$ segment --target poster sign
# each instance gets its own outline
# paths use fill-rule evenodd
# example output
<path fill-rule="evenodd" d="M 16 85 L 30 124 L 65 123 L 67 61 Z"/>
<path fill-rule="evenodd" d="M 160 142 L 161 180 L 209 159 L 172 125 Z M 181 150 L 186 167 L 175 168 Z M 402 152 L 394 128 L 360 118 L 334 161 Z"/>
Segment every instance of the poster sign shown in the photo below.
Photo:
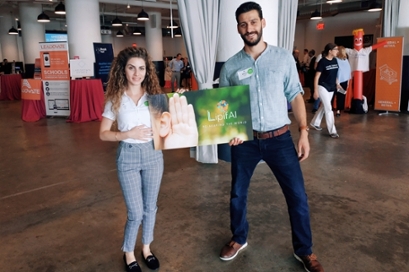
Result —
<path fill-rule="evenodd" d="M 385 38 L 378 38 L 378 42 L 387 41 L 387 43 L 384 47 L 377 51 L 377 63 L 376 78 L 375 101 L 374 110 L 396 111 L 400 111 L 401 84 L 403 52 L 403 37 L 387 37 Z"/>
<path fill-rule="evenodd" d="M 94 65 L 92 61 L 88 59 L 71 59 L 70 62 L 70 76 L 73 78 L 92 77 L 94 76 Z"/>
<path fill-rule="evenodd" d="M 69 87 L 70 81 L 68 80 L 43 80 L 43 87 L 45 104 L 46 114 L 48 116 L 70 116 L 70 85 Z"/>
<path fill-rule="evenodd" d="M 21 93 L 21 99 L 26 100 L 41 100 L 41 84 L 42 84 L 41 80 L 37 79 L 24 79 L 22 80 Z"/>
<path fill-rule="evenodd" d="M 41 76 L 42 80 L 70 80 L 68 59 L 68 42 L 58 42 L 42 43 L 39 44 L 40 48 Z"/>
<path fill-rule="evenodd" d="M 163 94 L 151 96 L 148 100 L 149 109 L 151 114 L 151 118 L 155 149 L 168 149 L 181 148 L 204 145 L 227 143 L 234 137 L 238 137 L 245 141 L 253 139 L 252 124 L 250 105 L 249 85 L 241 86 L 227 87 L 187 92 L 181 95 L 176 93 Z"/>
<path fill-rule="evenodd" d="M 112 49 L 112 44 L 100 43 L 94 43 L 94 51 L 96 64 L 95 67 L 95 77 L 101 79 L 104 87 L 105 88 L 107 84 L 112 61 L 113 61 L 114 57 L 113 48 Z"/>

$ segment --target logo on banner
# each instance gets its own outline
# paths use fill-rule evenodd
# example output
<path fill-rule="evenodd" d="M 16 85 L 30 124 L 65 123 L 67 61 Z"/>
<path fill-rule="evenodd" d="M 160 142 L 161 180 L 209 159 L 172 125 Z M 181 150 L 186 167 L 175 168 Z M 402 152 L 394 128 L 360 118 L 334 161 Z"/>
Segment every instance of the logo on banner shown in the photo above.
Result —
<path fill-rule="evenodd" d="M 219 114 L 211 115 L 213 114 L 209 111 L 207 111 L 208 115 L 208 121 L 214 122 L 215 121 L 219 122 L 224 120 L 233 119 L 237 118 L 237 113 L 236 111 L 230 112 L 228 111 L 229 105 L 227 101 L 223 100 L 222 100 L 218 102 L 216 106 L 218 111 L 219 111 Z"/>
<path fill-rule="evenodd" d="M 21 89 L 21 98 L 24 100 L 40 100 L 41 98 L 41 80 L 33 79 L 24 79 L 22 80 Z"/>
<path fill-rule="evenodd" d="M 393 82 L 397 82 L 398 80 L 398 72 L 393 70 L 393 69 L 386 64 L 385 64 L 380 67 L 379 66 L 380 74 L 380 80 L 382 80 L 386 81 L 390 86 Z"/>

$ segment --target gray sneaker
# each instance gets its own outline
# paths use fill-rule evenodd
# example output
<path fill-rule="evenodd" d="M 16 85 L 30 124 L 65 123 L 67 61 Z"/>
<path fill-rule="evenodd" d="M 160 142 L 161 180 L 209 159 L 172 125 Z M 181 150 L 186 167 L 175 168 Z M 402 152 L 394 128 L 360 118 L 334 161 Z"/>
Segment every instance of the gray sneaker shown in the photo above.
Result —
<path fill-rule="evenodd" d="M 323 130 L 322 129 L 321 127 L 313 125 L 314 124 L 310 123 L 310 126 L 316 130 L 319 131 Z"/>

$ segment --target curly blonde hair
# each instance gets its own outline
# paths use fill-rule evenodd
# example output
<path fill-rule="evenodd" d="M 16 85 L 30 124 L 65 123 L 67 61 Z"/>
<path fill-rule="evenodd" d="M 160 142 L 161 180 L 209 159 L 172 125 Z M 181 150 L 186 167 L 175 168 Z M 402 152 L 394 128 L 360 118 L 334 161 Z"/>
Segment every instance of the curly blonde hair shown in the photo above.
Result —
<path fill-rule="evenodd" d="M 126 78 L 125 72 L 125 68 L 128 61 L 132 58 L 140 58 L 145 61 L 146 69 L 146 74 L 145 78 L 142 82 L 142 88 L 150 95 L 161 94 L 163 92 L 160 86 L 155 67 L 146 49 L 139 47 L 129 47 L 122 50 L 114 60 L 111 66 L 107 88 L 105 96 L 105 101 L 112 101 L 112 112 L 117 113 L 119 109 L 121 101 L 121 98 L 128 86 L 128 82 Z"/>

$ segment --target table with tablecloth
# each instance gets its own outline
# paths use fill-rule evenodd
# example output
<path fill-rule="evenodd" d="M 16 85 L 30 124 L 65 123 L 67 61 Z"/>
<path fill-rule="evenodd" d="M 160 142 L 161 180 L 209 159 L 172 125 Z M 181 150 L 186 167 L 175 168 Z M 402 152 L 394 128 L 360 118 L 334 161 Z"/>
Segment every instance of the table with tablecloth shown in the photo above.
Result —
<path fill-rule="evenodd" d="M 104 103 L 104 94 L 102 82 L 100 79 L 84 79 L 80 80 L 71 80 L 70 85 L 70 103 L 71 107 L 70 116 L 68 117 L 67 122 L 73 122 L 77 123 L 82 122 L 95 121 L 97 120 L 101 122 Z"/>
<path fill-rule="evenodd" d="M 70 106 L 71 110 L 66 122 L 72 122 L 76 123 L 92 121 L 98 121 L 102 120 L 102 116 L 104 101 L 104 95 L 102 83 L 100 79 L 83 79 L 79 80 L 70 80 Z M 41 100 L 22 100 L 22 120 L 29 122 L 37 121 L 47 116 L 46 115 L 44 96 L 43 92 L 41 92 Z"/>
<path fill-rule="evenodd" d="M 5 75 L 0 75 L 0 100 L 20 100 L 21 98 L 21 81 L 22 77 L 21 74 L 3 74 Z"/>

